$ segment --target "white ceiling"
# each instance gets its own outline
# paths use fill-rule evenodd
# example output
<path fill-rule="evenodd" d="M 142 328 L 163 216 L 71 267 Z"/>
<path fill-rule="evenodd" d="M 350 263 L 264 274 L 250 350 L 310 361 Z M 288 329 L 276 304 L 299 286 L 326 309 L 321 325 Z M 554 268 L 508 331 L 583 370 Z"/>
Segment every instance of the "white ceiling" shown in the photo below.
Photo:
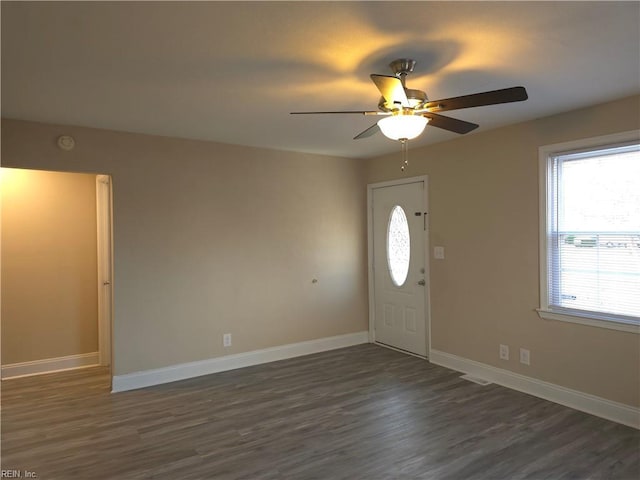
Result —
<path fill-rule="evenodd" d="M 408 78 L 407 87 L 425 90 L 431 100 L 521 85 L 528 89 L 529 101 L 448 112 L 450 116 L 481 124 L 476 132 L 640 93 L 640 3 L 636 2 L 260 2 L 41 2 L 2 2 L 2 115 L 6 117 L 216 141 L 237 144 L 350 157 L 370 157 L 399 150 L 398 144 L 379 135 L 355 141 L 351 138 L 376 121 L 361 115 L 290 116 L 288 112 L 304 110 L 369 110 L 377 107 L 379 94 L 369 77 L 370 72 L 389 75 L 388 62 L 405 56 L 417 60 L 415 72 Z M 429 127 L 411 146 L 453 139 L 458 135 Z"/>

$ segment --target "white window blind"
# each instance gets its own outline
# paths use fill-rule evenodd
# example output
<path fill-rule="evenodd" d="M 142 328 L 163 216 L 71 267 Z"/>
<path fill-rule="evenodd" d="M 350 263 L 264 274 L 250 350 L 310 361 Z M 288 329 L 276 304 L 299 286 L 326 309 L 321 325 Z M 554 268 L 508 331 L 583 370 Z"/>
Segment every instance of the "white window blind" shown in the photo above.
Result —
<path fill-rule="evenodd" d="M 640 324 L 640 144 L 634 143 L 552 154 L 548 159 L 547 248 L 547 309 L 553 312 L 632 324 Z"/>

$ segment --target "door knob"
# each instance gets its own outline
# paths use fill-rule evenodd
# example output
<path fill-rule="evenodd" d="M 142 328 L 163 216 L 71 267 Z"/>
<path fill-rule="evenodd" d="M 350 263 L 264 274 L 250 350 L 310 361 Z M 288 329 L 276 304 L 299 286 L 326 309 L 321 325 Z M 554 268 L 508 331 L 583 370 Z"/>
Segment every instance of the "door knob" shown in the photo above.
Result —
<path fill-rule="evenodd" d="M 426 285 L 426 283 L 424 279 L 418 281 L 418 285 L 422 286 Z"/>

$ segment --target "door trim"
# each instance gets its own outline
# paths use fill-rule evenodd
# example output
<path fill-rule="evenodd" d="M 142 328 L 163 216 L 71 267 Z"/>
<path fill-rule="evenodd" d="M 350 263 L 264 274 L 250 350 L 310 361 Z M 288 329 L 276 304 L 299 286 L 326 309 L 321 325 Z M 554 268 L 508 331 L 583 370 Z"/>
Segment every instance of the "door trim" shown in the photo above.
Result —
<path fill-rule="evenodd" d="M 107 175 L 96 175 L 96 182 L 97 257 L 98 263 L 97 267 L 98 311 L 98 342 L 99 364 L 105 366 L 110 365 L 112 360 L 112 344 L 111 346 L 113 299 L 112 233 L 112 200 L 111 177 Z M 104 294 L 106 281 L 109 285 L 108 294 Z"/>
<path fill-rule="evenodd" d="M 426 229 L 424 237 L 424 244 L 425 278 L 426 282 L 425 289 L 425 331 L 427 332 L 428 340 L 426 345 L 427 351 L 427 359 L 430 355 L 431 347 L 430 275 L 429 234 L 428 182 L 428 175 L 419 176 L 382 182 L 367 184 L 367 224 L 368 246 L 368 289 L 369 311 L 369 343 L 376 343 L 375 334 L 375 292 L 374 288 L 373 255 L 373 190 L 379 188 L 409 184 L 422 182 L 425 186 L 424 191 L 423 206 L 425 207 L 424 211 L 428 212 L 426 218 Z"/>

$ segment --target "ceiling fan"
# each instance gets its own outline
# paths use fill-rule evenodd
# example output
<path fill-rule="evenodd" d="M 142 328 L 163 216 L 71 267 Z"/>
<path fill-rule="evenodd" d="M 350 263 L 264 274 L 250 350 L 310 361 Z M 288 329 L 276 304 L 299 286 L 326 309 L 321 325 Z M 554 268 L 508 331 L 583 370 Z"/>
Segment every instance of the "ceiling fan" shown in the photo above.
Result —
<path fill-rule="evenodd" d="M 439 112 L 496 104 L 524 101 L 529 97 L 525 88 L 521 86 L 431 101 L 423 91 L 406 88 L 406 76 L 414 70 L 416 61 L 411 59 L 397 59 L 389 64 L 394 76 L 371 74 L 370 77 L 382 95 L 376 111 L 338 111 L 292 112 L 290 114 L 357 114 L 385 117 L 353 138 L 356 140 L 368 137 L 380 131 L 389 138 L 401 141 L 404 147 L 407 140 L 417 137 L 422 133 L 427 124 L 439 128 L 460 134 L 465 134 L 477 128 L 477 124 L 441 115 Z"/>

